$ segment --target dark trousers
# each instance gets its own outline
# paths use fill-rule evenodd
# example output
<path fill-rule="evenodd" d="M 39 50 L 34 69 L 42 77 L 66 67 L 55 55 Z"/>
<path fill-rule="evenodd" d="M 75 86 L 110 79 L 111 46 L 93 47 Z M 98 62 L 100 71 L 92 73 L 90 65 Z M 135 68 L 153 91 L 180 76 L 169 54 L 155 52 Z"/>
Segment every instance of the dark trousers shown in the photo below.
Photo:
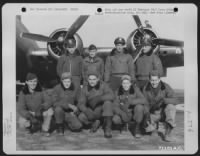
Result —
<path fill-rule="evenodd" d="M 88 111 L 92 112 L 92 116 L 91 114 L 89 118 L 87 115 L 87 113 L 82 112 L 78 117 L 81 122 L 86 125 L 87 125 L 96 120 L 98 120 L 102 117 L 109 116 L 113 116 L 113 103 L 109 101 L 105 101 L 101 106 L 99 106 L 94 109 L 92 109 L 88 107 L 87 110 Z"/>
<path fill-rule="evenodd" d="M 139 89 L 140 87 L 141 92 L 142 91 L 144 87 L 149 81 L 150 80 L 137 80 L 136 84 Z"/>
<path fill-rule="evenodd" d="M 120 87 L 121 83 L 121 77 L 119 76 L 112 76 L 110 77 L 110 81 L 109 85 L 112 90 L 115 91 Z"/>
<path fill-rule="evenodd" d="M 129 110 L 130 111 L 125 111 L 121 109 L 119 108 L 121 107 L 115 107 L 114 111 L 113 122 L 115 124 L 120 124 L 130 122 L 132 120 L 136 121 L 136 123 L 140 124 L 143 120 L 144 116 L 146 112 L 145 111 L 145 107 L 141 104 L 137 104 L 139 105 L 135 105 L 134 108 Z"/>
<path fill-rule="evenodd" d="M 82 125 L 82 124 L 79 120 L 77 116 L 69 112 L 67 112 L 62 108 L 58 106 L 56 108 L 55 106 L 54 113 L 55 119 L 57 124 L 65 123 L 68 124 L 69 128 L 72 130 L 77 130 L 81 129 Z"/>

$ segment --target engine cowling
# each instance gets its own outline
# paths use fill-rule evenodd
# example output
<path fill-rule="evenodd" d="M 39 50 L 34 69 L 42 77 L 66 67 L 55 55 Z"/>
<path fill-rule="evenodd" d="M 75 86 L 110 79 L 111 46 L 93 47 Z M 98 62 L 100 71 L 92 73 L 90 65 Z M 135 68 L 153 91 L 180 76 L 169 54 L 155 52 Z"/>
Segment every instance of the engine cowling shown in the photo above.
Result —
<path fill-rule="evenodd" d="M 51 33 L 49 37 L 55 39 L 59 40 L 56 42 L 51 42 L 47 43 L 47 47 L 49 55 L 53 57 L 55 59 L 59 59 L 59 58 L 64 52 L 64 45 L 63 47 L 64 42 L 63 40 L 65 35 L 67 34 L 67 30 L 66 28 L 56 29 L 52 34 Z M 83 51 L 83 44 L 82 40 L 78 34 L 74 34 L 74 36 L 73 36 L 76 41 L 76 47 L 79 51 L 81 54 Z"/>
<path fill-rule="evenodd" d="M 137 29 L 135 30 L 131 33 L 127 39 L 127 49 L 134 55 L 136 55 L 137 51 L 137 50 L 140 46 L 142 43 L 143 34 L 138 30 L 140 29 Z M 158 38 L 157 34 L 152 29 L 148 28 L 143 28 L 143 29 L 147 35 L 150 35 L 148 36 L 152 38 L 150 39 Z M 159 45 L 153 45 L 154 51 L 155 52 L 159 50 Z"/>

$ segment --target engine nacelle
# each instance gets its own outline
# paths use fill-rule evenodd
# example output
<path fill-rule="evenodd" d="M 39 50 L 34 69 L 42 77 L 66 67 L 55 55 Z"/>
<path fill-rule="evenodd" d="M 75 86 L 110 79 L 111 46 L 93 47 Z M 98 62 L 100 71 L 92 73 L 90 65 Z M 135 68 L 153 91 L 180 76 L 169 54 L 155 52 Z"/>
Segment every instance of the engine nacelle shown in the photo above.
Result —
<path fill-rule="evenodd" d="M 131 33 L 127 39 L 127 48 L 133 55 L 137 55 L 134 53 L 136 53 L 138 48 L 141 46 L 142 42 L 143 34 L 138 30 L 140 29 L 137 29 L 135 30 Z M 150 39 L 158 38 L 157 34 L 151 29 L 149 28 L 143 28 L 146 34 L 147 34 L 152 38 Z M 158 45 L 155 45 L 154 47 L 153 45 L 154 51 L 155 52 L 159 50 L 159 46 Z"/>
<path fill-rule="evenodd" d="M 62 55 L 64 51 L 63 42 L 62 40 L 67 33 L 67 29 L 66 28 L 56 29 L 52 34 L 51 33 L 49 37 L 54 39 L 58 39 L 58 41 L 56 42 L 51 42 L 47 43 L 47 47 L 49 55 L 56 59 L 57 59 Z M 76 47 L 79 51 L 81 54 L 83 51 L 83 44 L 82 40 L 78 34 L 74 34 L 74 36 L 73 36 L 76 41 Z"/>

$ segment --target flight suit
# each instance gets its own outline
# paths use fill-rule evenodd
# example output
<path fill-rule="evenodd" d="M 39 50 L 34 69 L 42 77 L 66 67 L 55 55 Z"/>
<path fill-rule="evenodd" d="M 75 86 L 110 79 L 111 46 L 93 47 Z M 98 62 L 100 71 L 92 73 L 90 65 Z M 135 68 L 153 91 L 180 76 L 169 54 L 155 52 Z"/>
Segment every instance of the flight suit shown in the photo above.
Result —
<path fill-rule="evenodd" d="M 88 77 L 87 72 L 88 74 L 89 70 L 91 70 L 99 72 L 99 75 L 101 80 L 103 79 L 104 69 L 104 63 L 102 59 L 100 57 L 96 56 L 93 59 L 88 56 L 89 57 L 86 57 L 83 61 L 83 66 L 82 71 L 83 69 L 82 73 L 84 82 L 85 85 L 87 83 L 87 79 Z"/>
<path fill-rule="evenodd" d="M 118 90 L 115 93 L 115 104 L 113 121 L 115 124 L 119 124 L 126 123 L 132 120 L 137 121 L 135 122 L 139 124 L 142 122 L 145 112 L 144 104 L 145 106 L 147 103 L 147 102 L 144 96 L 141 92 L 139 88 L 136 86 L 131 85 L 129 91 L 125 91 L 121 85 Z"/>
<path fill-rule="evenodd" d="M 82 113 L 79 116 L 80 121 L 85 124 L 87 125 L 92 122 L 103 117 L 108 117 L 106 116 L 112 117 L 113 115 L 113 102 L 114 96 L 112 91 L 107 85 L 107 84 L 102 81 L 99 81 L 97 85 L 94 87 L 89 86 L 89 84 L 83 87 L 79 101 L 78 107 Z"/>
<path fill-rule="evenodd" d="M 148 83 L 149 79 L 149 73 L 153 70 L 158 70 L 160 74 L 161 77 L 163 74 L 163 68 L 160 58 L 156 55 L 154 54 L 150 55 L 146 54 L 142 54 L 137 60 L 135 64 L 136 75 L 137 83 L 138 87 L 141 89 L 143 89 L 144 85 Z"/>
<path fill-rule="evenodd" d="M 41 120 L 37 122 L 42 122 L 42 130 L 47 132 L 49 130 L 50 126 L 50 124 L 53 114 L 52 104 L 51 93 L 50 93 L 46 90 L 42 92 L 43 91 L 36 91 L 33 93 L 28 93 L 24 90 L 20 92 L 18 101 L 17 105 L 17 109 L 20 115 L 19 120 L 19 126 L 22 128 L 26 128 L 30 127 L 33 123 L 31 122 L 37 117 L 38 117 L 40 118 L 35 120 Z M 43 123 L 41 118 L 41 117 L 43 118 Z"/>
<path fill-rule="evenodd" d="M 77 100 L 79 96 L 79 94 L 80 93 L 76 92 L 75 85 L 74 86 L 72 82 L 71 85 L 68 89 L 65 89 L 63 85 L 62 84 L 58 84 L 58 85 L 54 87 L 54 104 L 53 102 L 54 110 L 54 114 L 56 122 L 56 124 L 60 124 L 67 123 L 70 129 L 73 130 L 80 130 L 82 126 L 81 122 L 78 119 L 76 115 L 71 112 L 73 111 L 69 108 L 69 104 L 75 105 L 75 103 Z M 78 91 L 80 91 L 80 87 L 79 85 Z"/>
<path fill-rule="evenodd" d="M 80 83 L 82 76 L 82 57 L 78 54 L 78 50 L 75 50 L 74 54 L 73 55 L 66 53 L 68 54 L 63 54 L 59 59 L 57 65 L 57 74 L 60 78 L 62 73 L 67 72 L 71 73 L 72 77 L 72 81 L 76 87 L 75 87 L 77 90 L 80 85 Z"/>
<path fill-rule="evenodd" d="M 159 121 L 163 121 L 174 127 L 176 126 L 175 121 L 176 109 L 175 105 L 177 102 L 177 101 L 174 95 L 174 91 L 172 89 L 168 84 L 161 81 L 159 85 L 156 89 L 152 88 L 151 84 L 149 83 L 146 84 L 143 90 L 143 93 L 149 104 L 149 108 L 151 121 L 152 123 L 156 123 Z"/>
<path fill-rule="evenodd" d="M 106 58 L 105 68 L 104 81 L 107 83 L 109 83 L 112 90 L 115 91 L 118 89 L 121 83 L 121 77 L 126 74 L 129 74 L 134 82 L 135 80 L 135 74 L 134 70 L 135 70 L 132 56 L 129 54 L 123 53 L 119 53 L 115 50 L 117 49 L 113 49 L 111 53 L 111 55 Z"/>

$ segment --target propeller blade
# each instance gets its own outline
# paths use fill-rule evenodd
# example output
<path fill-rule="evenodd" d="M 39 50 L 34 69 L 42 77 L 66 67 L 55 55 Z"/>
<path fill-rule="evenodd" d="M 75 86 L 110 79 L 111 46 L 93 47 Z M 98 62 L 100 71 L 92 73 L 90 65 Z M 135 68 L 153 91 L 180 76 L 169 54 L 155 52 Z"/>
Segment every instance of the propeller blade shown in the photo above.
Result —
<path fill-rule="evenodd" d="M 133 15 L 133 17 L 139 29 L 142 25 L 142 24 L 138 15 Z"/>
<path fill-rule="evenodd" d="M 137 53 L 135 57 L 134 58 L 133 63 L 135 63 L 141 54 L 143 50 L 143 44 L 141 44 L 137 49 L 136 53 Z"/>
<path fill-rule="evenodd" d="M 33 40 L 45 42 L 55 42 L 58 40 L 52 39 L 51 38 L 38 34 L 27 33 L 23 33 L 22 32 L 21 37 L 26 38 Z"/>
<path fill-rule="evenodd" d="M 156 38 L 152 40 L 153 44 L 159 45 L 172 46 L 183 47 L 184 46 L 184 42 L 182 41 L 168 39 Z"/>
<path fill-rule="evenodd" d="M 79 16 L 77 20 L 72 24 L 67 33 L 64 39 L 66 39 L 70 37 L 74 37 L 73 36 L 85 22 L 88 18 L 90 16 L 86 15 L 83 15 Z"/>
<path fill-rule="evenodd" d="M 142 25 L 141 21 L 138 15 L 133 15 L 133 17 L 135 21 L 140 32 L 141 32 L 144 36 L 145 32 Z"/>

